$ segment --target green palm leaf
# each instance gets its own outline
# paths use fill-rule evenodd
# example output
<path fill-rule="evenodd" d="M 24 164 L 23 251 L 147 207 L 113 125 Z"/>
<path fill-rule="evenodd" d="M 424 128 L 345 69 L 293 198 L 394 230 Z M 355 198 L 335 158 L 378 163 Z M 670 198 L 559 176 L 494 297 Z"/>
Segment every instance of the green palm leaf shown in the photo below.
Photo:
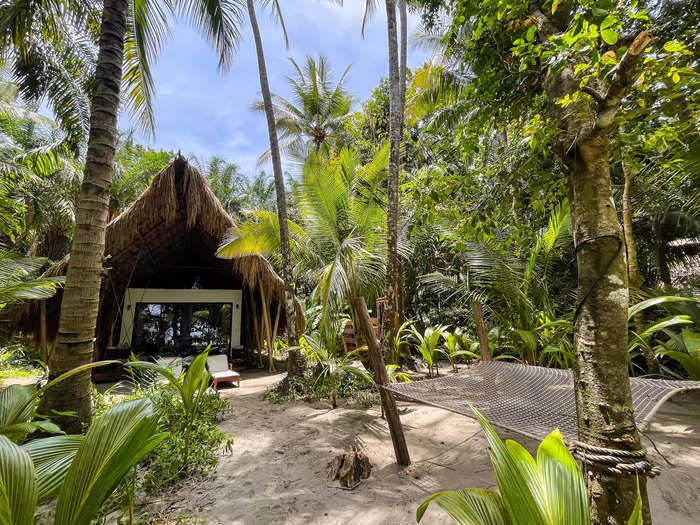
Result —
<path fill-rule="evenodd" d="M 46 501 L 56 496 L 62 484 L 68 469 L 85 437 L 81 435 L 65 435 L 33 440 L 21 447 L 29 454 L 35 466 L 38 490 L 38 502 Z"/>
<path fill-rule="evenodd" d="M 27 452 L 4 436 L 0 436 L 0 525 L 24 525 L 33 523 L 38 494 L 35 469 L 30 456 Z"/>
<path fill-rule="evenodd" d="M 500 495 L 492 491 L 480 489 L 464 489 L 457 491 L 444 491 L 432 495 L 420 505 L 416 514 L 417 522 L 421 520 L 430 503 L 434 502 L 447 512 L 454 521 L 461 525 L 508 525 L 512 523 Z"/>
<path fill-rule="evenodd" d="M 120 403 L 112 407 L 91 425 L 66 475 L 57 500 L 55 525 L 88 525 L 104 501 L 113 491 L 123 476 L 161 442 L 168 434 L 158 432 L 158 414 L 150 401 L 142 399 Z"/>

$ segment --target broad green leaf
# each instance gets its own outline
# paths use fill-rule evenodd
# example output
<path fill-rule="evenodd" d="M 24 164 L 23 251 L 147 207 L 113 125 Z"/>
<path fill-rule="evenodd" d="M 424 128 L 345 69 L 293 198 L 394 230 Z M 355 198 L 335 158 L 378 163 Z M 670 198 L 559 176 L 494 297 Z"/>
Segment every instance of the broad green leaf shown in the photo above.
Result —
<path fill-rule="evenodd" d="M 37 489 L 35 468 L 28 453 L 5 436 L 0 435 L 0 525 L 26 525 L 34 523 L 34 512 L 36 507 L 38 490 Z"/>
<path fill-rule="evenodd" d="M 148 400 L 140 399 L 120 403 L 112 407 L 91 425 L 67 472 L 58 496 L 55 519 L 55 525 L 88 525 L 106 499 L 114 490 L 124 475 L 161 442 L 168 434 L 158 433 L 158 417 L 154 405 Z"/>
<path fill-rule="evenodd" d="M 10 385 L 0 392 L 0 434 L 5 435 L 14 442 L 18 442 L 24 438 L 30 431 L 28 424 L 32 419 L 34 407 L 34 391 L 33 387 L 21 385 Z"/>
<path fill-rule="evenodd" d="M 61 485 L 77 451 L 85 437 L 81 435 L 63 435 L 30 441 L 22 447 L 30 454 L 35 467 L 38 486 L 38 501 L 42 502 L 55 497 Z"/>
<path fill-rule="evenodd" d="M 506 446 L 500 439 L 495 430 L 479 411 L 472 408 L 475 416 L 479 422 L 490 446 L 490 455 L 499 488 L 500 493 L 512 521 L 517 522 L 520 516 L 529 516 L 531 525 L 547 525 L 547 517 L 542 511 L 535 498 L 528 488 L 527 482 L 520 468 L 509 452 Z"/>
<path fill-rule="evenodd" d="M 634 508 L 630 517 L 626 525 L 644 525 L 643 513 L 641 496 L 638 483 L 637 484 L 637 496 Z"/>
<path fill-rule="evenodd" d="M 700 303 L 700 300 L 694 298 L 675 296 L 659 296 L 642 301 L 629 308 L 628 313 L 628 319 L 630 319 L 636 314 L 648 308 L 661 304 L 676 302 L 682 302 L 684 301 Z"/>
<path fill-rule="evenodd" d="M 510 525 L 512 522 L 509 517 L 500 495 L 492 491 L 480 489 L 464 489 L 457 491 L 443 491 L 432 495 L 419 506 L 416 513 L 416 518 L 419 523 L 431 502 L 435 502 L 453 518 L 459 525 Z"/>
<path fill-rule="evenodd" d="M 584 479 L 578 464 L 573 457 L 566 446 L 559 431 L 554 429 L 540 444 L 537 455 L 537 464 L 544 486 L 547 503 L 547 510 L 553 525 L 588 525 L 590 521 L 588 503 L 588 495 Z"/>
<path fill-rule="evenodd" d="M 617 43 L 619 37 L 617 32 L 614 29 L 608 28 L 604 29 L 601 29 L 600 34 L 603 41 L 609 45 L 613 45 Z"/>
<path fill-rule="evenodd" d="M 532 24 L 528 29 L 526 33 L 526 38 L 528 42 L 532 42 L 534 39 L 537 28 L 536 25 Z"/>

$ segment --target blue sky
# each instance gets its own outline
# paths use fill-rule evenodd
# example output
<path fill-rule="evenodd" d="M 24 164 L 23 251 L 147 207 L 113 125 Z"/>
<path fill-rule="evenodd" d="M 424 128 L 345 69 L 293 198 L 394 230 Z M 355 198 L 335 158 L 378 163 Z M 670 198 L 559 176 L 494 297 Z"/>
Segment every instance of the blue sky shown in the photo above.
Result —
<path fill-rule="evenodd" d="M 154 78 L 157 89 L 154 107 L 157 127 L 155 139 L 149 139 L 137 133 L 138 140 L 157 149 L 180 150 L 187 156 L 194 155 L 203 160 L 216 154 L 238 164 L 246 177 L 254 174 L 257 157 L 268 148 L 267 130 L 264 115 L 250 110 L 250 103 L 259 98 L 259 81 L 254 44 L 251 32 L 246 24 L 241 44 L 228 73 L 218 74 L 216 56 L 199 34 L 184 24 L 172 26 L 172 35 L 166 43 L 154 68 Z M 324 0 L 281 1 L 291 46 L 287 51 L 279 28 L 266 12 L 258 12 L 272 91 L 287 97 L 289 93 L 285 77 L 293 70 L 287 56 L 301 62 L 306 55 L 327 55 L 335 81 L 349 63 L 353 65 L 345 85 L 356 98 L 356 105 L 368 96 L 381 77 L 388 75 L 386 19 L 380 8 L 366 28 L 365 40 L 361 39 L 360 28 L 363 0 L 346 0 L 343 9 Z M 409 40 L 408 67 L 419 67 L 427 57 L 423 51 L 411 49 Z M 132 127 L 128 114 L 120 117 L 120 130 Z M 409 20 L 409 36 L 418 27 L 418 18 L 412 15 Z M 270 166 L 262 166 L 269 172 Z"/>

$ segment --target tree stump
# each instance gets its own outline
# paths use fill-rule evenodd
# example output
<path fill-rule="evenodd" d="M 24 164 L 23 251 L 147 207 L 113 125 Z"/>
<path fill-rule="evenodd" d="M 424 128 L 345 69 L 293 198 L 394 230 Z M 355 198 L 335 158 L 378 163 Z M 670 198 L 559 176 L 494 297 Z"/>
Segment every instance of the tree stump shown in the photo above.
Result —
<path fill-rule="evenodd" d="M 338 480 L 341 487 L 351 489 L 356 487 L 362 479 L 367 479 L 371 471 L 371 465 L 366 455 L 358 450 L 354 449 L 352 451 L 336 456 L 332 459 L 329 465 L 329 472 L 328 476 L 330 481 Z"/>

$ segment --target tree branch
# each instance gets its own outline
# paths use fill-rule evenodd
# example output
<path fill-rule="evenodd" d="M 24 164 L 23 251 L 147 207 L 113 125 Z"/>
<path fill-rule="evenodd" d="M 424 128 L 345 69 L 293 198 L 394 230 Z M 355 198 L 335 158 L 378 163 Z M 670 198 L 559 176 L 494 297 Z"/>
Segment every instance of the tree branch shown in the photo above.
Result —
<path fill-rule="evenodd" d="M 589 86 L 583 86 L 579 90 L 589 95 L 601 106 L 605 103 L 605 97 L 601 94 L 595 89 Z"/>
<path fill-rule="evenodd" d="M 638 73 L 637 68 L 639 57 L 644 50 L 653 40 L 652 36 L 648 30 L 644 30 L 638 34 L 623 56 L 615 71 L 612 82 L 607 91 L 602 102 L 599 103 L 600 107 L 595 126 L 598 129 L 606 129 L 610 127 L 622 100 L 626 93 L 637 77 Z"/>

